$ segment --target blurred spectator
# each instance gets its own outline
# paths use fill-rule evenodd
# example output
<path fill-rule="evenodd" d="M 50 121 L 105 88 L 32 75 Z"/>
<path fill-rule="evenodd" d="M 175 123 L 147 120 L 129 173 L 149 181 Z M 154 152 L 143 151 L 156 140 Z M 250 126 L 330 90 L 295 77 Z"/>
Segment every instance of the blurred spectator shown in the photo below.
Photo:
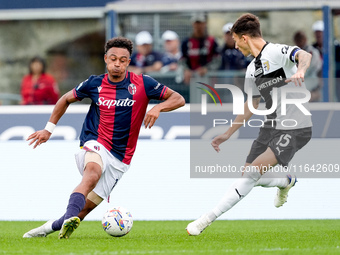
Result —
<path fill-rule="evenodd" d="M 312 29 L 314 33 L 315 41 L 312 45 L 315 48 L 319 51 L 321 58 L 323 57 L 323 38 L 324 24 L 322 20 L 318 20 L 312 25 Z"/>
<path fill-rule="evenodd" d="M 133 53 L 131 57 L 131 61 L 128 70 L 137 74 L 160 71 L 163 65 L 162 60 L 162 54 L 159 53 L 153 50 L 153 41 L 152 37 L 150 33 L 146 31 L 141 31 L 136 35 L 135 42 L 137 48 L 137 52 Z"/>
<path fill-rule="evenodd" d="M 336 86 L 336 93 L 337 101 L 340 101 L 340 42 L 338 40 L 334 40 L 335 52 L 335 68 Z"/>
<path fill-rule="evenodd" d="M 58 86 L 54 78 L 50 75 L 46 73 L 46 65 L 45 60 L 39 57 L 35 57 L 30 60 L 29 65 L 29 74 L 25 75 L 22 80 L 21 87 L 21 92 L 22 100 L 21 104 L 26 105 L 43 105 L 54 104 L 58 101 L 59 95 L 59 91 Z"/>
<path fill-rule="evenodd" d="M 312 46 L 307 44 L 307 38 L 306 34 L 302 31 L 298 31 L 294 34 L 293 39 L 295 44 L 300 48 L 304 50 L 312 55 L 312 59 L 310 65 L 305 74 L 305 83 L 307 88 L 311 93 L 311 102 L 320 101 L 321 97 L 321 89 L 320 72 L 322 69 L 322 59 L 318 50 Z"/>
<path fill-rule="evenodd" d="M 162 67 L 162 71 L 164 72 L 169 71 L 173 71 L 177 70 L 178 66 L 178 62 L 182 56 L 181 52 L 179 48 L 180 44 L 178 34 L 175 32 L 170 30 L 166 30 L 162 35 L 162 39 L 164 44 L 164 54 L 162 60 L 164 66 Z"/>
<path fill-rule="evenodd" d="M 333 40 L 335 59 L 334 57 L 335 63 L 335 79 L 336 77 L 335 84 L 335 92 L 337 100 L 338 101 L 340 101 L 340 49 L 340 44 L 338 40 Z M 318 20 L 313 24 L 312 28 L 314 32 L 315 39 L 315 43 L 313 45 L 320 53 L 322 59 L 323 57 L 323 39 L 324 23 L 322 20 Z M 322 71 L 320 71 L 320 75 L 318 76 L 322 77 Z"/>
<path fill-rule="evenodd" d="M 189 84 L 191 76 L 195 73 L 202 77 L 206 74 L 208 70 L 217 70 L 220 65 L 220 58 L 218 50 L 218 45 L 214 37 L 207 35 L 207 27 L 206 18 L 203 13 L 199 13 L 192 16 L 191 20 L 193 28 L 193 32 L 191 36 L 183 41 L 181 46 L 182 54 L 181 64 L 183 65 L 184 69 L 184 83 Z"/>
<path fill-rule="evenodd" d="M 221 70 L 239 70 L 246 69 L 246 68 L 250 62 L 239 50 L 235 49 L 235 43 L 232 37 L 232 35 L 230 31 L 232 26 L 233 26 L 233 23 L 228 23 L 223 26 L 222 30 L 224 34 L 224 45 L 220 52 L 222 57 L 222 63 L 220 69 Z"/>

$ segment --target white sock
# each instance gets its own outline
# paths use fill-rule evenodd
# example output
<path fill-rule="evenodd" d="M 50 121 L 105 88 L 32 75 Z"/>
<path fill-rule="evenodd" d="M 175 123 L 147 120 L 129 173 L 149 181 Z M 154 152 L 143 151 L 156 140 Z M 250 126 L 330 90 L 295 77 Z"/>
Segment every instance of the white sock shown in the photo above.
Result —
<path fill-rule="evenodd" d="M 287 176 L 281 177 L 283 176 L 272 172 L 267 172 L 256 182 L 255 186 L 267 187 L 271 187 L 286 188 L 289 183 L 289 178 L 288 180 Z"/>
<path fill-rule="evenodd" d="M 255 185 L 257 181 L 261 178 L 261 174 L 257 171 L 256 167 L 250 166 L 246 168 L 245 173 L 242 178 L 235 181 L 231 186 L 225 195 L 216 207 L 212 211 L 207 214 L 210 220 L 212 221 L 230 209 L 246 196 L 252 189 Z M 217 217 L 213 217 L 214 214 Z"/>

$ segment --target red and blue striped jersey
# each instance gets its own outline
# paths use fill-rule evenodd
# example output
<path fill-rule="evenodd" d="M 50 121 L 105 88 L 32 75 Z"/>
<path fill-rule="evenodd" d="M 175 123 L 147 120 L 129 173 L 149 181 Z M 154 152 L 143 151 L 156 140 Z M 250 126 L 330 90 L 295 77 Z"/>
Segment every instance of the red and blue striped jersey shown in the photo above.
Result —
<path fill-rule="evenodd" d="M 86 141 L 92 140 L 96 140 L 104 146 L 114 156 L 125 164 L 130 164 L 133 155 L 136 147 L 139 133 L 146 111 L 149 99 L 163 99 L 167 88 L 165 85 L 161 84 L 149 76 L 143 74 L 139 75 L 129 72 L 127 72 L 123 81 L 116 83 L 111 82 L 108 77 L 108 73 L 98 76 L 91 76 L 85 81 L 79 84 L 73 91 L 74 97 L 79 100 L 89 97 L 92 101 L 91 105 L 83 125 L 80 137 L 80 146 L 83 146 Z"/>

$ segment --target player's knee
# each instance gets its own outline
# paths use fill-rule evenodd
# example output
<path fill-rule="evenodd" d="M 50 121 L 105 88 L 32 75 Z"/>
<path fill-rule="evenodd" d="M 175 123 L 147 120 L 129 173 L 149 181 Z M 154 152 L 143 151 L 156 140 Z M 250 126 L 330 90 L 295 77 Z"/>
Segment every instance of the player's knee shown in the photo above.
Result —
<path fill-rule="evenodd" d="M 246 178 L 250 178 L 254 180 L 254 181 L 258 181 L 261 177 L 261 171 L 260 173 L 261 169 L 257 166 L 250 165 L 248 166 L 244 169 L 244 173 L 243 177 Z"/>
<path fill-rule="evenodd" d="M 101 168 L 100 167 L 97 163 L 91 162 L 89 162 L 85 167 L 84 172 L 85 172 L 101 176 L 102 172 Z"/>
<path fill-rule="evenodd" d="M 101 177 L 102 171 L 100 167 L 97 163 L 91 162 L 90 162 L 86 164 L 84 171 L 84 175 L 90 175 L 92 178 L 100 180 L 98 179 Z"/>
<path fill-rule="evenodd" d="M 100 178 L 102 173 L 101 171 L 96 164 L 92 163 L 88 163 L 84 171 L 83 177 L 81 182 L 83 187 L 85 187 L 88 192 L 88 193 L 94 189 L 98 182 Z"/>

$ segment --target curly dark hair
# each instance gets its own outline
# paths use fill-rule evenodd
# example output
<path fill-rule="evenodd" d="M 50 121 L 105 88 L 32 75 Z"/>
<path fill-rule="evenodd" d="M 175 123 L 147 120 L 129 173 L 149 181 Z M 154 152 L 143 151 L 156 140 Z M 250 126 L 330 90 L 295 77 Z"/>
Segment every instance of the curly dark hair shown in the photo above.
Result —
<path fill-rule="evenodd" d="M 119 48 L 123 48 L 128 50 L 130 54 L 131 57 L 133 49 L 133 45 L 132 41 L 126 38 L 122 37 L 116 37 L 107 41 L 105 45 L 105 55 L 109 49 L 113 47 Z"/>
<path fill-rule="evenodd" d="M 259 19 L 258 17 L 250 13 L 246 13 L 238 18 L 231 29 L 231 32 L 236 34 L 239 36 L 244 35 L 248 35 L 252 37 L 260 37 L 262 36 Z"/>

